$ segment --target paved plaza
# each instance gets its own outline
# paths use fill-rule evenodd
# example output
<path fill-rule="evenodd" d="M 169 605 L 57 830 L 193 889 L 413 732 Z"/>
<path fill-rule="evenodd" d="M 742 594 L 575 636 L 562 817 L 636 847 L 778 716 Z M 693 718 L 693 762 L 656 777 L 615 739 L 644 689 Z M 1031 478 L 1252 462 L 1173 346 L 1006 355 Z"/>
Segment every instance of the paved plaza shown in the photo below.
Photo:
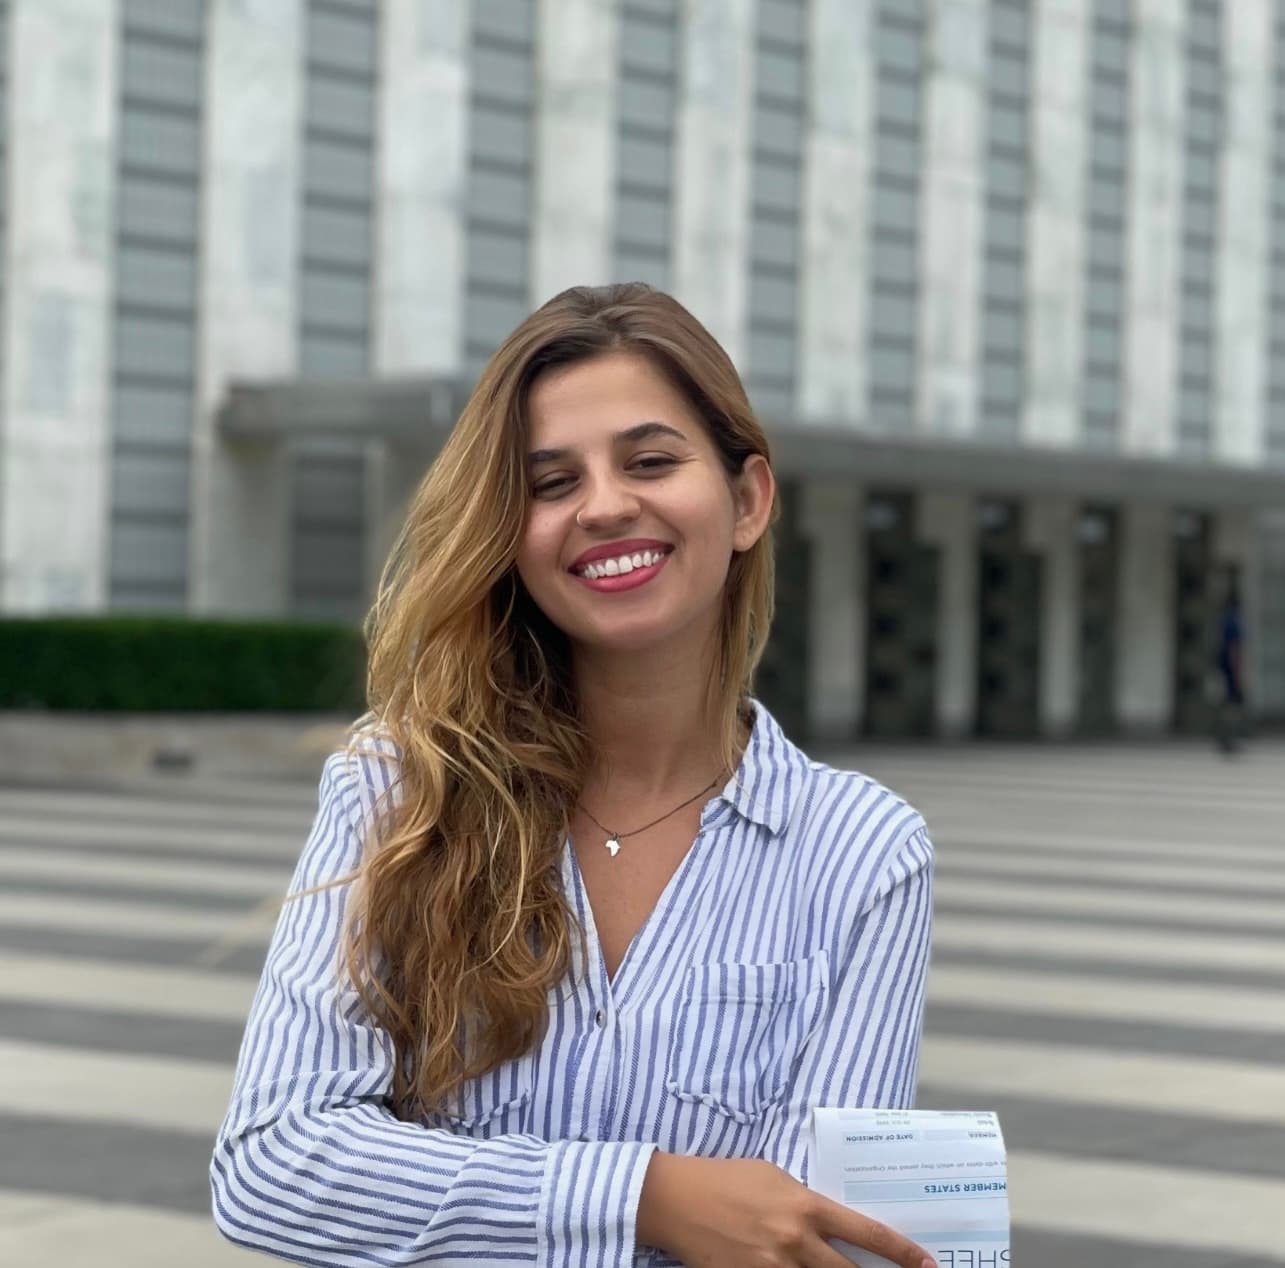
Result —
<path fill-rule="evenodd" d="M 938 848 L 937 923 L 920 1094 L 922 1107 L 998 1109 L 1010 1150 L 1015 1264 L 1031 1268 L 1285 1268 L 1285 743 L 1264 740 L 1234 761 L 1198 744 L 862 748 L 828 759 L 865 769 L 924 810 Z M 0 1264 L 95 1268 L 207 1268 L 260 1261 L 222 1242 L 208 1218 L 207 1164 L 274 910 L 311 819 L 316 793 L 308 784 L 175 778 L 120 787 L 0 786 Z"/>

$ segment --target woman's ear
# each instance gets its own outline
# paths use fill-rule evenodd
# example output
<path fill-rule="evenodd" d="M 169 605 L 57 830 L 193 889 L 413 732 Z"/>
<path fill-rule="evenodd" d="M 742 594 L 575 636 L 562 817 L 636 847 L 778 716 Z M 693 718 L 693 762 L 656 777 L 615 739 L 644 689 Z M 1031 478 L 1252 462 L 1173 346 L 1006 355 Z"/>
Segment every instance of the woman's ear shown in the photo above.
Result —
<path fill-rule="evenodd" d="M 733 547 L 738 552 L 750 549 L 759 539 L 769 526 L 775 494 L 775 481 L 770 465 L 761 454 L 751 454 L 745 461 L 740 472 L 733 480 L 733 491 L 736 514 L 733 537 Z"/>

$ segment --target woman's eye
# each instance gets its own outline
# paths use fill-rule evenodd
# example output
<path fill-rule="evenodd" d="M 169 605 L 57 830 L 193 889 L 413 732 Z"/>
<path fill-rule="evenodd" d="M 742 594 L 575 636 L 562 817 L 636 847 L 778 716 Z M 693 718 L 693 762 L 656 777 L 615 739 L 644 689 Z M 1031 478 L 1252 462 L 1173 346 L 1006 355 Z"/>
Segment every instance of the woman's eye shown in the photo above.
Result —
<path fill-rule="evenodd" d="M 666 455 L 653 454 L 634 459 L 628 468 L 633 471 L 644 471 L 650 473 L 658 473 L 675 465 L 676 459 Z M 565 475 L 550 478 L 532 486 L 532 495 L 537 497 L 557 495 L 575 482 L 575 476 Z"/>
<path fill-rule="evenodd" d="M 571 482 L 570 477 L 559 477 L 533 486 L 532 491 L 533 495 L 541 496 L 557 492 Z"/>

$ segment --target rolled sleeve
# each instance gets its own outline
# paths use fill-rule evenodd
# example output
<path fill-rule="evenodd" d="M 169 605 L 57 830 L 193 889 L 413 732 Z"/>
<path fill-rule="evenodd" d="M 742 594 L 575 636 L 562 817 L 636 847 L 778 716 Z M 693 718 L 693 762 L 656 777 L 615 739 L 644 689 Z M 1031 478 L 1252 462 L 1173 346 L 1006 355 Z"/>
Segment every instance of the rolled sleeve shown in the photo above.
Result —
<path fill-rule="evenodd" d="M 606 1268 L 632 1263 L 635 1253 L 637 1216 L 645 1175 L 657 1145 L 643 1142 L 586 1142 L 564 1141 L 550 1144 L 539 1214 L 540 1242 L 539 1262 L 549 1268 L 580 1268 L 585 1264 Z"/>

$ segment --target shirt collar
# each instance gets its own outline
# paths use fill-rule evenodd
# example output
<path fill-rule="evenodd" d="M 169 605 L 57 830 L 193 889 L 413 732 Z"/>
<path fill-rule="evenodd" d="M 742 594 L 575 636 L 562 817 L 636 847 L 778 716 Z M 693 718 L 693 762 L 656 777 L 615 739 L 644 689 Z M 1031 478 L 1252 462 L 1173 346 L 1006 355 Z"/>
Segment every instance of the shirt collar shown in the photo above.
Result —
<path fill-rule="evenodd" d="M 794 803 L 802 787 L 808 759 L 786 736 L 778 723 L 760 701 L 751 698 L 754 718 L 749 739 L 736 772 L 720 794 L 742 816 L 769 829 L 774 835 L 781 833 L 790 820 Z"/>

